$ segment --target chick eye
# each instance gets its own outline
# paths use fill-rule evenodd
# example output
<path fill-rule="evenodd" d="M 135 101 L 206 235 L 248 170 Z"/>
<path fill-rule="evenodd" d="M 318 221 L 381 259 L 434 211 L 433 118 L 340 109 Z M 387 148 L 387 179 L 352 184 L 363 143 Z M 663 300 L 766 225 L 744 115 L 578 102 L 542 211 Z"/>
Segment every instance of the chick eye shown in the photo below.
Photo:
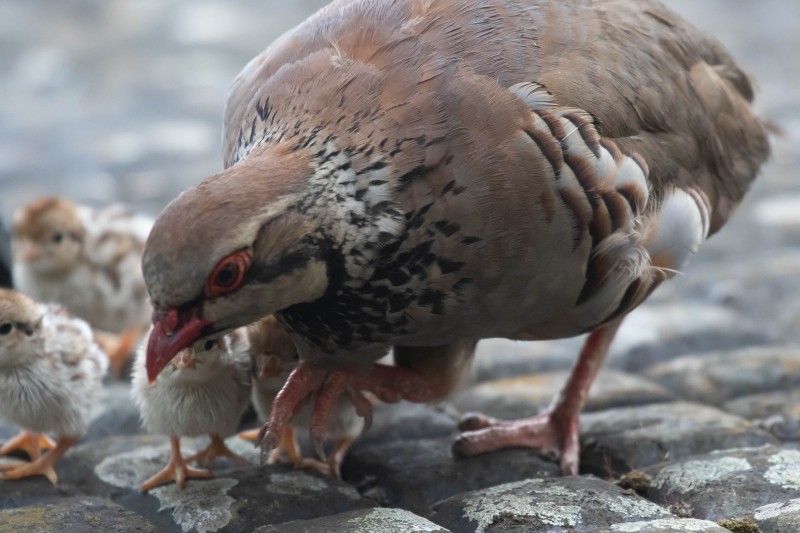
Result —
<path fill-rule="evenodd" d="M 53 243 L 58 244 L 62 242 L 64 238 L 64 237 L 63 233 L 57 232 L 52 235 L 51 239 Z"/>
<path fill-rule="evenodd" d="M 247 271 L 252 263 L 252 257 L 248 251 L 238 251 L 219 262 L 210 275 L 207 284 L 206 291 L 209 296 L 219 296 L 233 291 L 239 288 Z"/>
<path fill-rule="evenodd" d="M 4 336 L 9 334 L 12 330 L 14 326 L 10 323 L 2 323 L 4 324 L 0 324 L 0 336 Z"/>

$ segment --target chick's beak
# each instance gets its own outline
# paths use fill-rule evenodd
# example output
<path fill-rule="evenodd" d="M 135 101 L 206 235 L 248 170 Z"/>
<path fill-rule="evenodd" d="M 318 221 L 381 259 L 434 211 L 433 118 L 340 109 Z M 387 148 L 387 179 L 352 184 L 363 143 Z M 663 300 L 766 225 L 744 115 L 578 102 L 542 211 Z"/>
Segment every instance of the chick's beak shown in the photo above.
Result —
<path fill-rule="evenodd" d="M 152 385 L 158 375 L 177 353 L 186 348 L 203 336 L 202 331 L 212 323 L 199 317 L 196 311 L 180 311 L 176 309 L 171 309 L 164 313 L 153 313 L 153 328 L 148 343 L 146 359 L 146 367 L 148 379 Z"/>

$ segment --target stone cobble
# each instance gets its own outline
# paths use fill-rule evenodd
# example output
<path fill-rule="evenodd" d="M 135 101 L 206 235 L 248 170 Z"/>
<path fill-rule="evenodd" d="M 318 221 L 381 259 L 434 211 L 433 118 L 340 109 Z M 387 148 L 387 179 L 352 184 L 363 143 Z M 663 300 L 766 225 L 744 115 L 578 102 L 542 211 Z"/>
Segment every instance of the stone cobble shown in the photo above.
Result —
<path fill-rule="evenodd" d="M 800 532 L 800 181 L 800 55 L 800 3 L 781 0 L 667 0 L 667 4 L 721 39 L 759 82 L 758 110 L 778 126 L 772 159 L 731 223 L 704 246 L 684 274 L 659 289 L 622 327 L 582 418 L 582 471 L 579 477 L 561 478 L 556 463 L 523 450 L 508 450 L 469 459 L 455 459 L 450 452 L 456 421 L 464 411 L 483 411 L 499 417 L 527 416 L 548 403 L 575 358 L 581 339 L 532 343 L 491 340 L 481 343 L 471 384 L 439 407 L 404 404 L 376 407 L 374 426 L 353 446 L 338 480 L 281 465 L 260 467 L 257 449 L 235 437 L 228 444 L 253 464 L 244 466 L 220 460 L 213 480 L 191 481 L 183 492 L 169 485 L 141 495 L 136 487 L 167 461 L 167 439 L 143 433 L 125 381 L 108 383 L 86 436 L 56 466 L 61 481 L 54 487 L 43 478 L 0 482 L 0 533 L 24 531 L 218 532 L 365 531 L 453 532 L 526 531 L 714 532 L 725 531 Z M 220 123 L 227 87 L 243 64 L 281 33 L 327 2 L 323 0 L 164 0 L 160 1 L 90 0 L 79 2 L 6 0 L 0 26 L 0 286 L 9 285 L 7 234 L 14 208 L 37 197 L 56 193 L 97 205 L 117 200 L 154 215 L 183 188 L 220 169 Z M 614 484 L 623 475 L 642 477 L 636 491 Z M 206 439 L 183 439 L 185 450 L 200 449 Z M 0 441 L 9 438 L 17 429 L 0 422 Z"/>

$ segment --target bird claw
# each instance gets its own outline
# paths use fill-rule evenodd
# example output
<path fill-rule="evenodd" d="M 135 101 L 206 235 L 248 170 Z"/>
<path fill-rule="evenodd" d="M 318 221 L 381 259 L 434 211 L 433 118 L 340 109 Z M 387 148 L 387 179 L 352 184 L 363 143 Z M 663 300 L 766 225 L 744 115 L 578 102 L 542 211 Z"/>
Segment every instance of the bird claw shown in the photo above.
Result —
<path fill-rule="evenodd" d="M 579 460 L 579 420 L 564 416 L 556 412 L 546 411 L 534 417 L 510 421 L 497 420 L 480 414 L 471 413 L 464 417 L 459 424 L 459 429 L 466 430 L 453 443 L 453 453 L 457 456 L 470 456 L 500 449 L 520 447 L 532 448 L 545 457 L 558 459 L 563 475 L 577 475 Z"/>
<path fill-rule="evenodd" d="M 324 442 L 330 418 L 341 395 L 346 394 L 356 408 L 356 412 L 365 419 L 365 431 L 372 424 L 372 406 L 362 391 L 371 392 L 384 402 L 393 403 L 403 400 L 418 402 L 430 401 L 436 397 L 427 382 L 412 371 L 399 367 L 375 364 L 365 373 L 353 370 L 330 370 L 302 361 L 291 373 L 280 392 L 276 395 L 269 421 L 264 425 L 259 436 L 262 465 L 266 460 L 269 452 L 279 445 L 282 434 L 292 418 L 311 397 L 315 397 L 310 433 L 312 442 L 318 454 L 324 458 Z"/>

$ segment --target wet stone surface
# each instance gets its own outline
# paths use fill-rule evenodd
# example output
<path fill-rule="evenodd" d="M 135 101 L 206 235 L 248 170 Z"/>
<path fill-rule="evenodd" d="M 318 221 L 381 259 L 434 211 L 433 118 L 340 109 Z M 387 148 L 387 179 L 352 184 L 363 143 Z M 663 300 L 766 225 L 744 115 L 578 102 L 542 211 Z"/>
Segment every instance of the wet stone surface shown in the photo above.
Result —
<path fill-rule="evenodd" d="M 0 482 L 0 531 L 238 532 L 345 531 L 523 531 L 718 532 L 726 529 L 783 533 L 800 531 L 800 291 L 800 109 L 799 3 L 782 0 L 740 0 L 732 10 L 729 0 L 666 0 L 668 4 L 721 40 L 758 81 L 757 109 L 784 132 L 773 139 L 774 155 L 731 222 L 704 245 L 684 273 L 662 287 L 624 322 L 582 417 L 582 476 L 562 479 L 555 463 L 525 450 L 508 450 L 469 459 L 454 458 L 450 451 L 458 419 L 464 411 L 482 411 L 503 418 L 531 416 L 550 402 L 580 350 L 582 338 L 528 343 L 492 339 L 480 343 L 471 383 L 460 394 L 439 406 L 397 405 L 376 407 L 373 427 L 355 443 L 343 466 L 343 481 L 281 465 L 260 467 L 258 453 L 250 443 L 230 438 L 228 444 L 252 463 L 245 467 L 218 460 L 211 480 L 191 480 L 184 492 L 167 485 L 142 495 L 137 487 L 167 462 L 167 438 L 143 434 L 125 381 L 110 381 L 94 411 L 89 432 L 56 466 L 60 482 L 55 488 L 44 478 Z M 154 215 L 184 188 L 219 170 L 221 115 L 228 86 L 245 63 L 281 33 L 327 2 L 323 0 L 193 0 L 75 2 L 6 0 L 0 26 L 0 287 L 9 283 L 7 233 L 15 208 L 44 194 L 61 194 L 96 205 L 117 201 Z M 637 494 L 612 482 L 636 468 L 653 477 Z M 205 446 L 207 439 L 182 439 L 185 453 Z M 18 431 L 0 421 L 0 442 Z"/>

